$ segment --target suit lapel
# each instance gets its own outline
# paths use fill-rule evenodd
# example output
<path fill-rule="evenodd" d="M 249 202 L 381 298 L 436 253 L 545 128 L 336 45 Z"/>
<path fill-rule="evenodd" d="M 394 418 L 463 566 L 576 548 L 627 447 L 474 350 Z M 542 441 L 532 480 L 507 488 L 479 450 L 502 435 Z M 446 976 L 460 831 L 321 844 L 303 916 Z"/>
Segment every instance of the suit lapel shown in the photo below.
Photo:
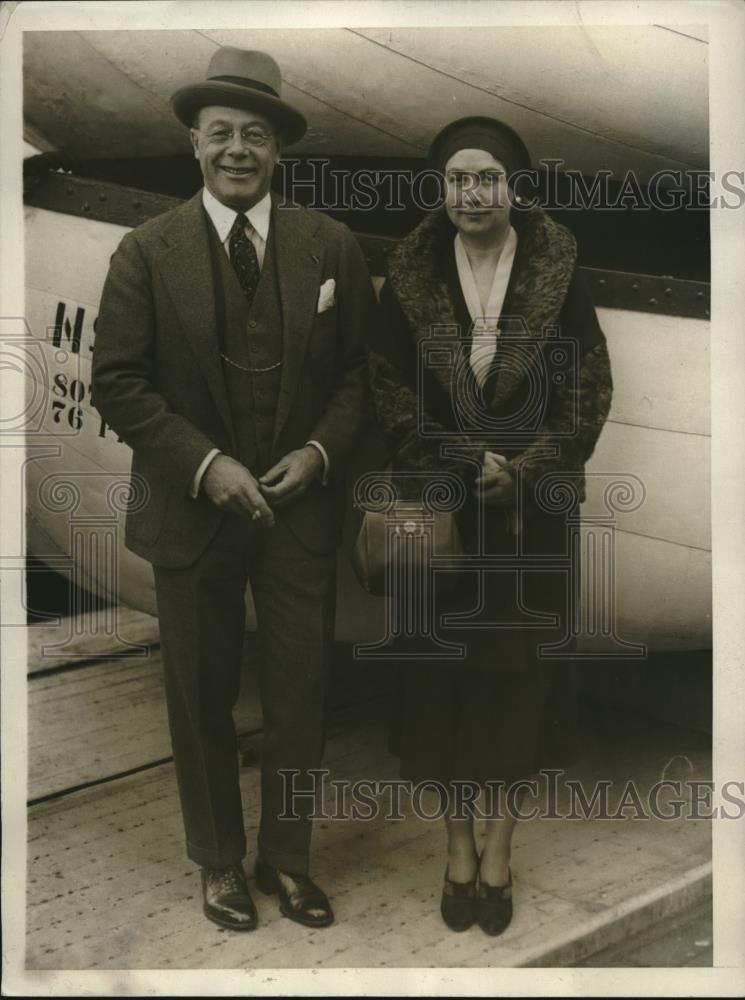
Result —
<path fill-rule="evenodd" d="M 307 343 L 314 321 L 323 263 L 323 245 L 316 235 L 318 223 L 309 212 L 296 206 L 279 207 L 273 197 L 271 223 L 282 313 L 283 339 L 283 361 L 279 396 L 274 429 L 275 442 L 288 416 L 303 367 Z"/>
<path fill-rule="evenodd" d="M 208 230 L 208 220 L 203 209 L 201 191 L 176 212 L 162 236 L 168 248 L 160 260 L 161 275 L 169 291 L 182 327 L 198 360 L 216 406 L 234 443 L 234 434 L 219 351 L 212 270 Z"/>

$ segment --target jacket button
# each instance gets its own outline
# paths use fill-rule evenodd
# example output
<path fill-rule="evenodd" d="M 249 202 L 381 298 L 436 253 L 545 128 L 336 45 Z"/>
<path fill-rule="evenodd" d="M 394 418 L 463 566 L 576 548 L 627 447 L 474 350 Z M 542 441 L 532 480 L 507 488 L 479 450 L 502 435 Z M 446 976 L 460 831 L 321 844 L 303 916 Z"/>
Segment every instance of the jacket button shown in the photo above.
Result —
<path fill-rule="evenodd" d="M 258 325 L 257 324 L 255 320 L 250 320 L 249 323 L 249 327 L 254 328 Z"/>

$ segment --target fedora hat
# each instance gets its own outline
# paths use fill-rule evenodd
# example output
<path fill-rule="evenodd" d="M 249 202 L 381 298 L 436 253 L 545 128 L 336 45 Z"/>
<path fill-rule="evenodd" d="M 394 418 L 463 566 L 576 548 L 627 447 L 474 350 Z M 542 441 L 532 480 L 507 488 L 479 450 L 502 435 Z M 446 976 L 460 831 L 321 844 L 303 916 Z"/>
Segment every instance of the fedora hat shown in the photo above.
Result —
<path fill-rule="evenodd" d="M 257 112 L 272 120 L 286 145 L 297 141 L 306 133 L 307 125 L 303 115 L 281 99 L 281 72 L 275 60 L 266 53 L 230 47 L 220 47 L 210 60 L 205 81 L 180 88 L 170 99 L 174 112 L 182 123 L 191 128 L 197 111 L 202 107 L 212 105 L 239 108 Z"/>

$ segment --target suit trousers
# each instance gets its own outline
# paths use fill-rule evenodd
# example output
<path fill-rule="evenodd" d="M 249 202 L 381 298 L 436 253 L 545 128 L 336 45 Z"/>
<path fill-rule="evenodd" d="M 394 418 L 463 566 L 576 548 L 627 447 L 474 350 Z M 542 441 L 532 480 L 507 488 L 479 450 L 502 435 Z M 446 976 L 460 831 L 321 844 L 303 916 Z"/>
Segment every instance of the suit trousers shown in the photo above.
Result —
<path fill-rule="evenodd" d="M 320 767 L 324 745 L 324 678 L 327 648 L 332 638 L 335 613 L 335 554 L 318 555 L 307 552 L 277 512 L 276 526 L 268 529 L 246 517 L 227 514 L 214 539 L 197 561 L 186 569 L 154 568 L 170 729 L 189 857 L 203 867 L 221 867 L 240 861 L 246 853 L 237 741 L 232 712 L 239 694 L 245 623 L 245 593 L 247 581 L 251 582 L 259 633 L 259 687 L 263 716 L 263 742 L 261 772 L 261 816 L 258 840 L 259 855 L 270 864 L 290 872 L 307 874 L 313 804 L 308 794 L 286 803 L 284 770 L 295 770 L 294 788 L 312 788 L 310 769 Z"/>

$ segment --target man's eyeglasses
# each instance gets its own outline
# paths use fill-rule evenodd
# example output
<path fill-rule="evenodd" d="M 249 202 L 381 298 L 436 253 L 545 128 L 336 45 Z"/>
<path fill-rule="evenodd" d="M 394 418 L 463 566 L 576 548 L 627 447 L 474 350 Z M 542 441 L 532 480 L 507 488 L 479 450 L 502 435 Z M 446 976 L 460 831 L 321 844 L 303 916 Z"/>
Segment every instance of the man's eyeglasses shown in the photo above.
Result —
<path fill-rule="evenodd" d="M 265 146 L 274 136 L 257 127 L 242 128 L 239 133 L 242 144 L 251 148 L 260 148 Z M 231 144 L 236 134 L 233 129 L 225 128 L 218 128 L 203 132 L 209 143 L 222 146 Z"/>

